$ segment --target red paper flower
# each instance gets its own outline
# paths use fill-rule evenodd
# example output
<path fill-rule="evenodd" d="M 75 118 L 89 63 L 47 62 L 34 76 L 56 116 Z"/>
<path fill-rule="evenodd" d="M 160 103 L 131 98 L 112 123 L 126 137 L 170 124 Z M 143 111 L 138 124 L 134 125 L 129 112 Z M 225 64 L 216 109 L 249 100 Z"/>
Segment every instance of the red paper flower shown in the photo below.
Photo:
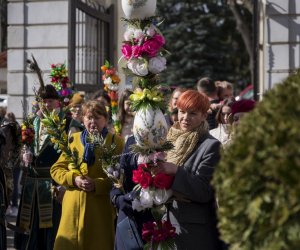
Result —
<path fill-rule="evenodd" d="M 156 223 L 158 222 L 152 221 L 154 222 L 148 222 L 143 224 L 142 233 L 142 237 L 146 242 L 150 242 L 152 241 L 155 243 L 159 243 L 167 240 L 171 238 L 175 238 L 176 234 L 176 230 L 174 226 L 168 221 L 163 221 Z"/>
<path fill-rule="evenodd" d="M 169 222 L 171 221 L 164 221 L 162 224 L 162 230 L 165 232 L 163 233 L 168 235 L 168 238 L 175 238 L 176 236 L 176 230 L 174 226 Z"/>
<path fill-rule="evenodd" d="M 143 240 L 147 241 L 147 242 L 151 241 L 154 231 L 154 229 L 156 225 L 156 223 L 151 221 L 151 222 L 144 223 L 142 229 L 142 236 Z"/>
<path fill-rule="evenodd" d="M 132 179 L 134 183 L 136 183 L 140 184 L 142 188 L 147 188 L 151 185 L 152 181 L 152 177 L 150 172 L 146 170 L 148 168 L 147 164 L 139 164 L 138 167 L 138 169 L 133 171 L 133 177 Z"/>
<path fill-rule="evenodd" d="M 153 184 L 156 188 L 163 189 L 170 189 L 170 188 L 172 185 L 174 178 L 173 176 L 162 173 L 159 173 L 155 175 L 153 179 Z"/>

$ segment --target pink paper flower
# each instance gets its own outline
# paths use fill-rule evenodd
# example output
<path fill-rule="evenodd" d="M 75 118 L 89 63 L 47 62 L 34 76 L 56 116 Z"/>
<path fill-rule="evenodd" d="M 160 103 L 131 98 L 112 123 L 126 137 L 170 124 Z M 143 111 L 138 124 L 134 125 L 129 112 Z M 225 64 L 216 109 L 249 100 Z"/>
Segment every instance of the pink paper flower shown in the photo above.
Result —
<path fill-rule="evenodd" d="M 149 40 L 145 41 L 143 45 L 142 44 L 143 52 L 146 54 L 150 57 L 155 57 L 161 48 L 165 43 L 165 40 L 161 35 L 157 34 L 150 38 Z"/>
<path fill-rule="evenodd" d="M 143 48 L 142 47 L 138 45 L 134 45 L 133 47 L 132 45 L 132 49 L 133 57 L 137 58 L 141 56 L 143 52 Z"/>
<path fill-rule="evenodd" d="M 131 58 L 132 54 L 132 49 L 131 45 L 127 44 L 124 44 L 122 47 L 122 53 L 123 55 L 127 60 Z"/>

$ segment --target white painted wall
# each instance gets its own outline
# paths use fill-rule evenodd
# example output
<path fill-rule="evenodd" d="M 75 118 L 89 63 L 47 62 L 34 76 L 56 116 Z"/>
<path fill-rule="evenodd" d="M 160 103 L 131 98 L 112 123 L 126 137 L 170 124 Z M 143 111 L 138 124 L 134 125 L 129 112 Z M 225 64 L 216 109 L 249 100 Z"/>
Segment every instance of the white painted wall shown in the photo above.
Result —
<path fill-rule="evenodd" d="M 34 99 L 33 92 L 34 88 L 38 89 L 39 85 L 36 74 L 28 72 L 26 61 L 33 54 L 38 62 L 41 69 L 44 73 L 44 79 L 46 83 L 50 83 L 49 79 L 50 67 L 52 63 L 58 63 L 67 61 L 68 57 L 68 0 L 52 1 L 14 1 L 12 0 L 8 2 L 8 48 L 7 71 L 8 107 L 8 111 L 14 112 L 17 118 L 21 119 L 23 116 L 22 102 L 28 105 L 29 111 L 31 108 L 31 104 Z"/>
<path fill-rule="evenodd" d="M 68 61 L 68 0 L 30 0 L 32 1 L 8 0 L 8 45 L 7 74 L 8 106 L 8 111 L 14 112 L 18 120 L 23 119 L 23 112 L 22 103 L 27 103 L 28 110 L 31 111 L 31 104 L 34 99 L 34 93 L 33 89 L 39 89 L 39 84 L 36 75 L 28 71 L 26 61 L 33 54 L 38 62 L 40 67 L 44 74 L 45 84 L 50 83 L 49 75 L 50 69 L 52 63 L 62 63 Z M 113 3 L 116 7 L 118 11 L 121 0 L 94 0 L 108 8 Z M 116 35 L 118 35 L 119 17 L 117 13 L 116 28 Z M 116 63 L 120 55 L 119 48 L 116 48 Z"/>
<path fill-rule="evenodd" d="M 262 0 L 260 5 L 261 11 L 261 26 L 260 43 L 261 47 L 260 56 L 260 92 L 262 93 L 273 87 L 275 84 L 279 83 L 283 80 L 296 69 L 300 67 L 300 0 Z"/>

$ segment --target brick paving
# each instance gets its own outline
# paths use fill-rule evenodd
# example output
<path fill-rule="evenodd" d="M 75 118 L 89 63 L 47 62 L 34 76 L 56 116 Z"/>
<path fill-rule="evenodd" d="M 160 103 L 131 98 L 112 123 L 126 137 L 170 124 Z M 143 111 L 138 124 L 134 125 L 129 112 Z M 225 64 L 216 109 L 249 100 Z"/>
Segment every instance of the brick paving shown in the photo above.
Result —
<path fill-rule="evenodd" d="M 14 234 L 11 230 L 7 229 L 7 250 L 15 250 L 13 242 L 14 240 Z M 16 218 L 17 217 L 14 217 L 8 216 L 7 218 L 9 223 L 14 224 L 15 226 Z"/>

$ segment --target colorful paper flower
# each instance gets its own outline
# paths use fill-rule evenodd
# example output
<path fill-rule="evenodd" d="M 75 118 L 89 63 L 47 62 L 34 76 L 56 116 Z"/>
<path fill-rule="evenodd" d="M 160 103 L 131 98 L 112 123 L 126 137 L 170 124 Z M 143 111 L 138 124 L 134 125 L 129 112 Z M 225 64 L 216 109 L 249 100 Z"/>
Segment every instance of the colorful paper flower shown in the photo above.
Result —
<path fill-rule="evenodd" d="M 130 70 L 131 74 L 138 76 L 144 77 L 159 73 L 166 69 L 166 59 L 162 56 L 166 52 L 163 47 L 165 44 L 165 40 L 163 36 L 157 27 L 152 23 L 150 23 L 142 29 L 140 25 L 128 25 L 128 27 L 124 34 L 124 39 L 123 44 L 121 49 L 123 57 L 126 61 L 126 67 Z M 155 58 L 154 61 L 150 59 Z"/>
<path fill-rule="evenodd" d="M 63 63 L 64 64 L 57 63 L 59 64 L 52 64 L 51 67 L 50 77 L 51 79 L 51 83 L 55 88 L 62 100 L 65 106 L 67 106 L 68 105 L 73 93 L 72 89 L 72 85 L 70 82 L 68 75 L 68 71 L 65 64 Z"/>
<path fill-rule="evenodd" d="M 115 68 L 111 66 L 109 62 L 106 60 L 104 65 L 101 66 L 101 70 L 103 74 L 102 78 L 104 83 L 104 90 L 107 91 L 109 96 L 111 100 L 111 104 L 110 102 L 111 107 L 112 117 L 114 129 L 116 134 L 120 134 L 121 132 L 121 124 L 119 120 L 117 115 L 118 109 L 118 94 L 120 79 Z"/>

